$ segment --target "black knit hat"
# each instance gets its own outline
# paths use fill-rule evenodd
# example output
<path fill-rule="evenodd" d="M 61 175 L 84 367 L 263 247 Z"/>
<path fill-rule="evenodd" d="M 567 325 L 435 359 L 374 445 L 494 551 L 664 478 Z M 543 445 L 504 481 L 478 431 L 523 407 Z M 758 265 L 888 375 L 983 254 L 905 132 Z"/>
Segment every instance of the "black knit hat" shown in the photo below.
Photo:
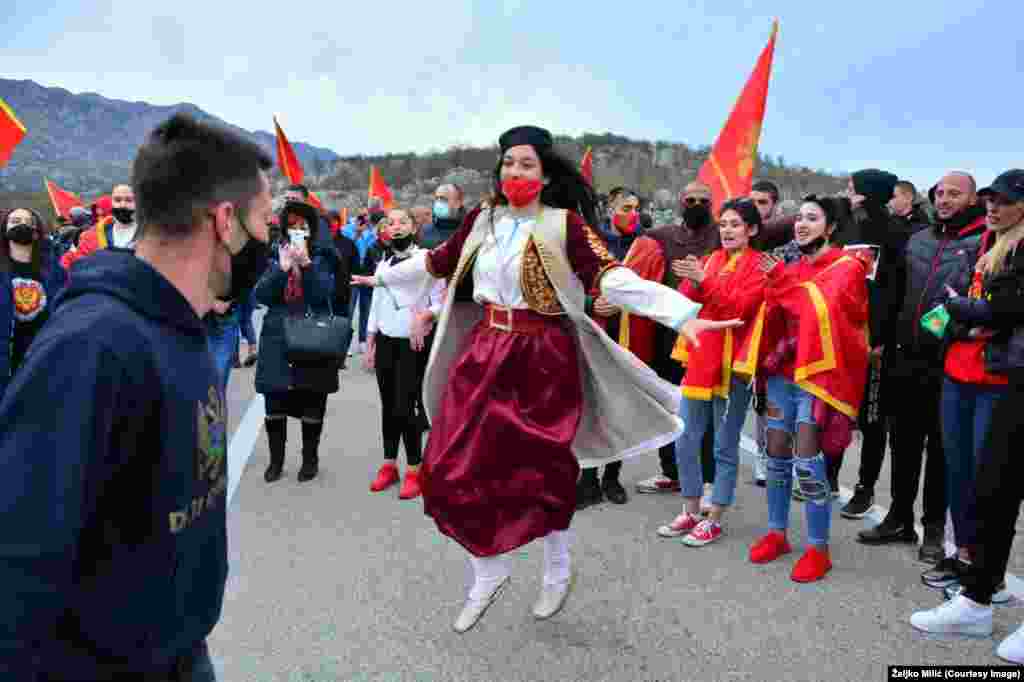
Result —
<path fill-rule="evenodd" d="M 536 148 L 550 147 L 553 146 L 553 139 L 551 135 L 547 130 L 534 126 L 519 126 L 511 129 L 502 134 L 499 140 L 499 146 L 503 155 L 511 147 L 522 145 L 531 145 Z"/>
<path fill-rule="evenodd" d="M 899 180 L 896 175 L 879 169 L 865 169 L 852 174 L 854 188 L 857 193 L 864 196 L 867 201 L 881 205 L 887 204 L 893 197 L 895 187 Z"/>

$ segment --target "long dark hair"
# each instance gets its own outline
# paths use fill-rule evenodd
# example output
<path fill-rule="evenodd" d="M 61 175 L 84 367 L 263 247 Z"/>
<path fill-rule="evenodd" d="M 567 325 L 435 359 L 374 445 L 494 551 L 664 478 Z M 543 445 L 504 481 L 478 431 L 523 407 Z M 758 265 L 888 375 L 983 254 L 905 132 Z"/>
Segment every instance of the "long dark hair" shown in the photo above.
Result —
<path fill-rule="evenodd" d="M 15 208 L 0 214 L 0 271 L 9 273 L 12 269 L 10 251 L 10 243 L 7 237 L 7 222 L 13 211 L 24 210 L 31 214 L 36 232 L 38 236 L 33 245 L 31 263 L 32 271 L 41 277 L 48 275 L 49 259 L 43 259 L 44 250 L 48 251 L 51 246 L 49 242 L 49 226 L 39 213 L 32 209 L 26 208 Z"/>
<path fill-rule="evenodd" d="M 542 146 L 534 148 L 540 160 L 542 172 L 549 181 L 541 193 L 540 200 L 542 204 L 556 208 L 572 210 L 579 214 L 589 226 L 597 226 L 597 196 L 594 190 L 584 179 L 578 168 L 555 151 L 553 147 Z M 507 200 L 501 190 L 501 171 L 503 166 L 504 154 L 498 160 L 494 173 L 494 205 L 507 205 Z"/>

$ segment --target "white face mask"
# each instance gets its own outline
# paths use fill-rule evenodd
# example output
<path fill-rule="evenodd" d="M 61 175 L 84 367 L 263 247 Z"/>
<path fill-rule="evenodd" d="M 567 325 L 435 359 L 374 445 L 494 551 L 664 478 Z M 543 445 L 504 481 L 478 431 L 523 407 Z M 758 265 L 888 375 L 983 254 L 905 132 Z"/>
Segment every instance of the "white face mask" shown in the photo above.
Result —
<path fill-rule="evenodd" d="M 308 230 L 292 228 L 288 230 L 289 237 L 292 245 L 300 245 L 305 243 L 308 239 L 309 234 Z"/>

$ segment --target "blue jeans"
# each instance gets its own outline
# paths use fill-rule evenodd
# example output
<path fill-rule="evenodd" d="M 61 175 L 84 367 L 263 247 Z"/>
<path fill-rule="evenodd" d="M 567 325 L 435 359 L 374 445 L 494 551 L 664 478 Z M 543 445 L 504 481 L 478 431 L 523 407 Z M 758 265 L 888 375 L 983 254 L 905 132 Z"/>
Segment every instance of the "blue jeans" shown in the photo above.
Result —
<path fill-rule="evenodd" d="M 748 380 L 733 376 L 728 399 L 714 396 L 708 401 L 683 397 L 678 413 L 684 422 L 685 430 L 675 444 L 677 465 L 683 497 L 694 498 L 701 497 L 704 477 L 701 462 L 701 444 L 711 416 L 713 413 L 715 473 L 711 503 L 723 507 L 733 505 L 735 498 L 739 458 L 739 440 L 752 394 Z"/>
<path fill-rule="evenodd" d="M 207 331 L 208 343 L 221 384 L 222 395 L 226 395 L 229 377 L 236 356 L 240 333 L 237 312 L 230 310 L 227 315 L 221 316 L 211 313 L 204 319 Z"/>
<path fill-rule="evenodd" d="M 984 454 L 984 446 L 995 406 L 1007 391 L 1007 387 L 960 383 L 945 377 L 943 382 L 941 400 L 941 421 L 946 469 L 946 487 L 955 540 L 958 547 L 972 546 L 976 531 L 976 521 L 970 511 L 975 490 L 975 472 Z"/>
<path fill-rule="evenodd" d="M 828 544 L 831 519 L 831 491 L 824 457 L 820 452 L 812 457 L 793 457 L 791 453 L 774 453 L 769 451 L 767 467 L 767 489 L 769 529 L 785 533 L 788 528 L 795 468 L 797 482 L 806 498 L 805 513 L 809 544 L 823 546 Z M 784 377 L 770 376 L 767 382 L 767 426 L 769 430 L 785 432 L 795 439 L 799 424 L 815 424 L 813 413 L 815 397 Z"/>
<path fill-rule="evenodd" d="M 367 339 L 367 334 L 368 318 L 372 301 L 373 289 L 369 287 L 357 286 L 351 288 L 350 315 L 350 319 L 354 317 L 357 304 L 359 309 L 359 315 L 358 338 L 359 342 L 365 343 Z"/>

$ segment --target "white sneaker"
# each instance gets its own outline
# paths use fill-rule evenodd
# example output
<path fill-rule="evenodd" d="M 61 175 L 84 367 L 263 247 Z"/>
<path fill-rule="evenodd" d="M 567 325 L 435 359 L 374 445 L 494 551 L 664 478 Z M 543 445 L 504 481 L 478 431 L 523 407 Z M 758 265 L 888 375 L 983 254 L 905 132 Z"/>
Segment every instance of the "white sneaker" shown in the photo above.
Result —
<path fill-rule="evenodd" d="M 359 353 L 362 354 L 366 354 L 367 352 L 367 342 L 360 342 L 359 345 Z"/>
<path fill-rule="evenodd" d="M 991 598 L 992 606 L 1008 604 L 1014 600 L 1014 595 L 1008 589 L 1004 580 L 996 589 Z M 945 599 L 949 600 L 961 594 L 964 588 L 960 583 L 954 583 L 944 588 Z"/>
<path fill-rule="evenodd" d="M 979 605 L 961 594 L 931 610 L 915 612 L 910 619 L 911 626 L 921 631 L 931 633 L 956 634 L 972 636 L 991 636 L 993 629 L 992 607 Z M 1024 648 L 1024 635 L 1021 639 Z"/>
<path fill-rule="evenodd" d="M 706 515 L 711 511 L 712 503 L 713 484 L 709 483 L 704 483 L 704 492 L 700 502 L 700 512 L 702 515 Z"/>
<path fill-rule="evenodd" d="M 678 481 L 674 481 L 663 474 L 660 474 L 636 483 L 636 489 L 638 493 L 655 493 L 680 492 L 680 485 Z"/>
<path fill-rule="evenodd" d="M 1003 640 L 996 651 L 996 655 L 1002 659 L 1019 665 L 1024 663 L 1024 624 L 1020 628 Z"/>

